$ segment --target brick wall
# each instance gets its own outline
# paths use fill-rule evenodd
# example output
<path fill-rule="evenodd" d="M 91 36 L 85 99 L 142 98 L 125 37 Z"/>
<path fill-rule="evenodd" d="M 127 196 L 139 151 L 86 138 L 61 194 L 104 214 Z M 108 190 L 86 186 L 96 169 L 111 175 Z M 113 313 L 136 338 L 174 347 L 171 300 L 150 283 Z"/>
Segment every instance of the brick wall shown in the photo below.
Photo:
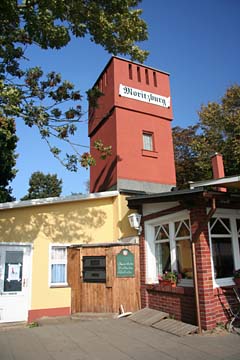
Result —
<path fill-rule="evenodd" d="M 193 288 L 186 288 L 180 287 L 172 288 L 171 286 L 151 285 L 147 285 L 146 289 L 148 296 L 149 307 L 151 308 L 169 313 L 174 319 L 183 321 L 187 323 L 196 324 L 194 291 Z"/>
<path fill-rule="evenodd" d="M 237 300 L 235 296 L 231 287 L 225 287 L 221 288 L 218 288 L 214 289 L 215 305 L 215 310 L 216 322 L 225 324 L 230 320 L 231 316 L 229 309 L 229 304 L 231 303 L 235 303 L 238 307 L 237 302 Z"/>

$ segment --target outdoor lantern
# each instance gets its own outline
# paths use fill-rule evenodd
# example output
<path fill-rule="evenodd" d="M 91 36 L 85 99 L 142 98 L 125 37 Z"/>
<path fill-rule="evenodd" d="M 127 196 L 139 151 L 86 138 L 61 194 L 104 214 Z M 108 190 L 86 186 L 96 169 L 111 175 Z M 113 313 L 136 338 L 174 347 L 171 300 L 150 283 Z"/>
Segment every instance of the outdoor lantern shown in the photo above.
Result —
<path fill-rule="evenodd" d="M 141 215 L 137 213 L 133 213 L 128 216 L 129 222 L 131 227 L 137 230 L 138 230 L 138 234 L 140 234 L 142 229 L 140 225 L 141 221 Z"/>

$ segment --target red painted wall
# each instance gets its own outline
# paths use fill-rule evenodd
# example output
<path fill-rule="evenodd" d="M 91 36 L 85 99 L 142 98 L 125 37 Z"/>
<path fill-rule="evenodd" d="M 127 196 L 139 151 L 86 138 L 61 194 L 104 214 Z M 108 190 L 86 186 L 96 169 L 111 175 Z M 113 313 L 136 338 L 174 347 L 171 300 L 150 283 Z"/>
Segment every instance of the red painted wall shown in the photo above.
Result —
<path fill-rule="evenodd" d="M 65 307 L 63 308 L 51 308 L 43 309 L 29 310 L 28 313 L 28 323 L 30 323 L 39 319 L 43 317 L 47 317 L 66 316 L 70 316 L 71 314 L 71 308 L 69 307 Z"/>
<path fill-rule="evenodd" d="M 167 120 L 163 119 L 147 114 L 120 108 L 116 108 L 116 113 L 117 119 L 122 119 L 117 122 L 117 150 L 121 160 L 118 165 L 118 178 L 149 181 L 164 184 L 175 184 L 175 171 L 172 140 L 171 129 L 171 123 Z M 153 133 L 154 145 L 155 145 L 154 152 L 143 151 L 143 131 Z"/>
<path fill-rule="evenodd" d="M 149 103 L 127 98 L 119 95 L 119 88 L 120 84 L 166 97 L 170 97 L 169 75 L 165 73 L 131 62 L 117 58 L 112 58 L 100 76 L 96 83 L 104 94 L 99 100 L 99 105 L 97 109 L 89 109 L 89 132 L 92 154 L 98 158 L 97 154 L 93 149 L 93 144 L 96 139 L 101 139 L 105 145 L 112 145 L 112 156 L 104 161 L 97 161 L 97 165 L 91 168 L 90 173 L 90 191 L 94 192 L 108 190 L 111 186 L 115 185 L 118 179 L 124 179 L 175 185 L 176 183 L 171 127 L 172 113 L 172 106 L 169 108 L 162 107 Z M 143 145 L 142 135 L 144 131 L 153 133 L 154 143 L 155 144 L 154 153 L 142 151 Z M 132 79 L 129 77 L 132 73 Z"/>

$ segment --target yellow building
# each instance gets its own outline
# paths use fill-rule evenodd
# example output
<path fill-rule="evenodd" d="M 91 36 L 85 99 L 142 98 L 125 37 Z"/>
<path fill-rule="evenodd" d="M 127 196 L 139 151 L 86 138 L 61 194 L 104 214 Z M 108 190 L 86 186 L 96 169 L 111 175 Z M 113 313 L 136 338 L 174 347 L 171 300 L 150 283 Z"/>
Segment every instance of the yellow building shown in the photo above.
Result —
<path fill-rule="evenodd" d="M 137 243 L 136 231 L 130 227 L 128 220 L 129 210 L 127 206 L 126 195 L 121 194 L 117 191 L 108 191 L 86 195 L 65 197 L 5 203 L 0 204 L 0 322 L 23 321 L 31 321 L 42 316 L 48 316 L 67 315 L 71 313 L 71 289 L 68 284 L 67 277 L 67 247 L 74 245 L 100 244 L 112 243 L 123 244 Z"/>

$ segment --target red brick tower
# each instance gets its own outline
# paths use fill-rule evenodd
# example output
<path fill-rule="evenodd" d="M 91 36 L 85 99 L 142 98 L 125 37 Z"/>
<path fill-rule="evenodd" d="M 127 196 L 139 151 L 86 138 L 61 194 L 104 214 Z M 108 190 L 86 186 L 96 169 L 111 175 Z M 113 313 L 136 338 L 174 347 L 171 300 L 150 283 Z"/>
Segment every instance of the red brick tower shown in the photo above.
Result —
<path fill-rule="evenodd" d="M 90 168 L 90 191 L 95 192 L 111 190 L 130 190 L 151 192 L 161 192 L 170 190 L 176 183 L 174 158 L 171 127 L 172 113 L 172 102 L 170 96 L 169 74 L 149 67 L 116 57 L 112 57 L 99 77 L 95 84 L 104 94 L 99 100 L 97 109 L 89 109 L 89 132 L 91 151 L 97 160 L 97 165 Z M 105 160 L 99 160 L 98 155 L 93 149 L 93 144 L 96 139 L 101 139 L 105 145 L 112 145 L 112 155 Z"/>

